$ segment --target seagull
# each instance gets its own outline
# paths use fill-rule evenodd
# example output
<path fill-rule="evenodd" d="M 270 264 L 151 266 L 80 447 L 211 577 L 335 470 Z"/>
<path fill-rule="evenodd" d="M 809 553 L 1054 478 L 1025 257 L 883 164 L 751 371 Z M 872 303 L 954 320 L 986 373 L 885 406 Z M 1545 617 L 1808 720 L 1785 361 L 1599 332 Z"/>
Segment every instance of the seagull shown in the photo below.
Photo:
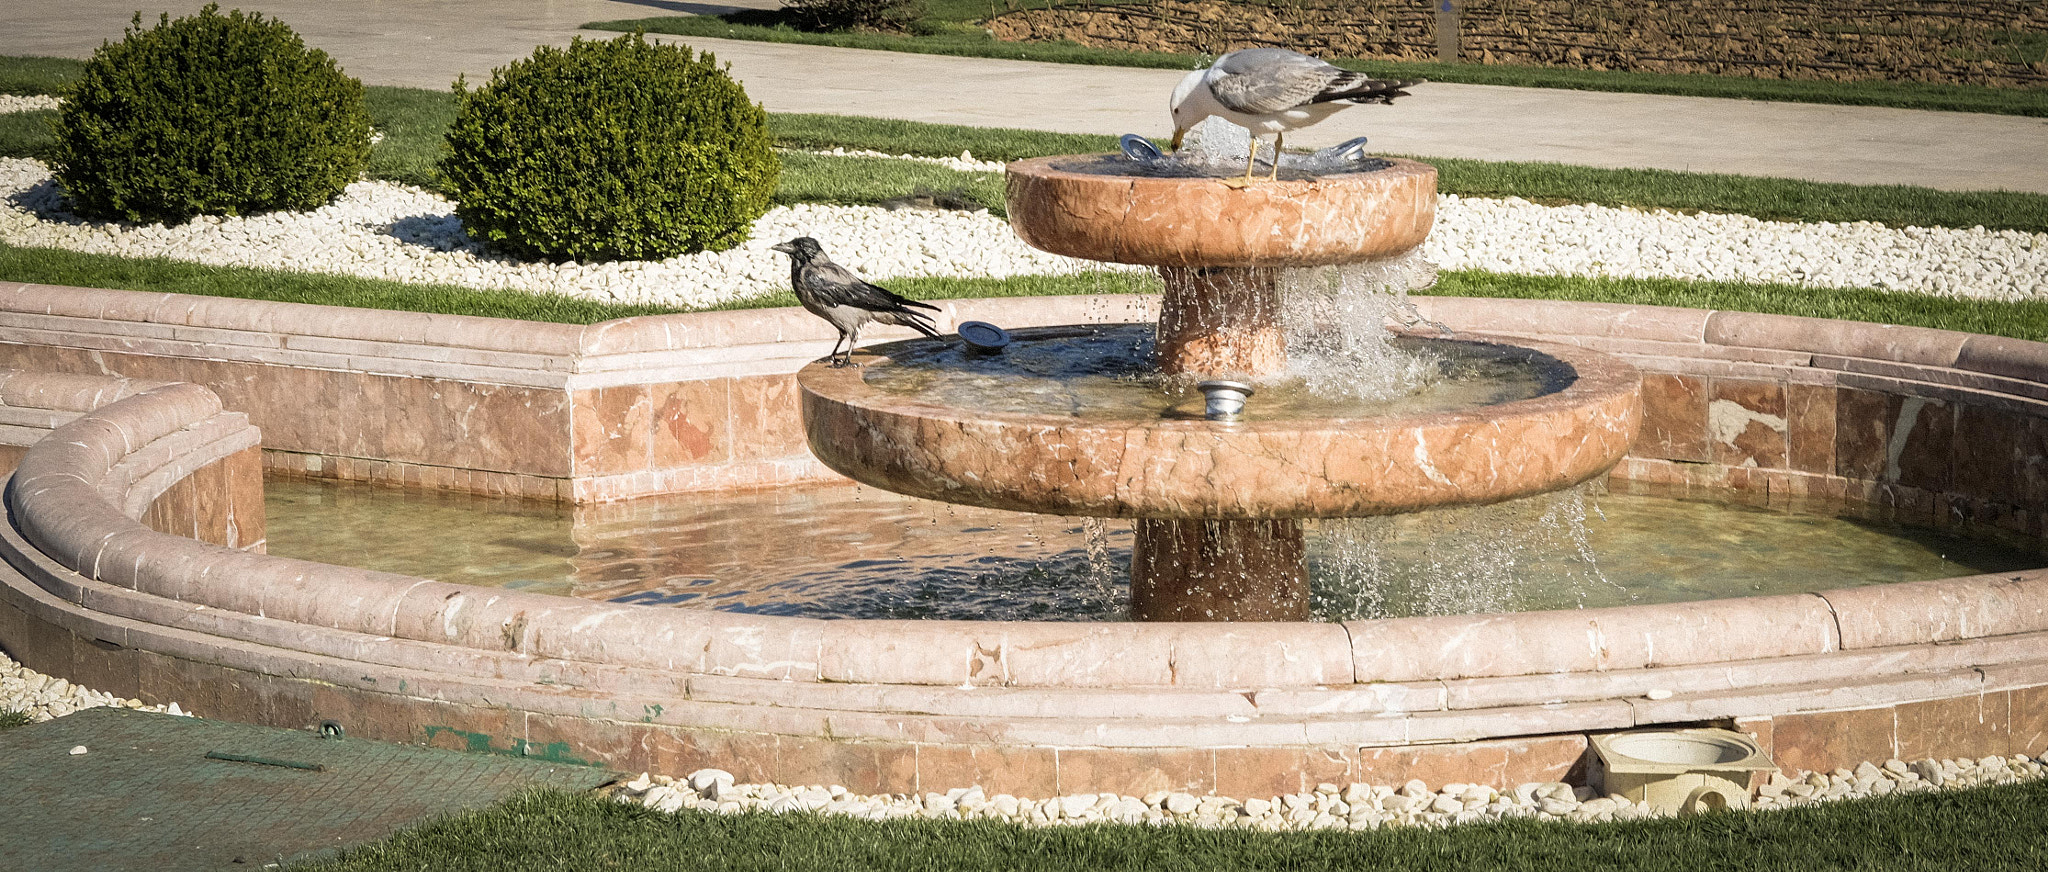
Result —
<path fill-rule="evenodd" d="M 1286 49 L 1266 47 L 1241 50 L 1222 55 L 1208 69 L 1191 72 L 1176 86 L 1170 102 L 1175 129 L 1172 145 L 1178 150 L 1187 131 L 1207 117 L 1217 117 L 1252 131 L 1253 142 L 1244 179 L 1231 182 L 1233 188 L 1251 184 L 1258 137 L 1269 132 L 1275 136 L 1275 159 L 1271 179 L 1277 179 L 1281 143 L 1285 132 L 1318 123 L 1346 106 L 1363 103 L 1391 103 L 1395 97 L 1410 96 L 1403 89 L 1425 80 L 1380 80 L 1363 73 L 1348 71 L 1302 53 Z"/>
<path fill-rule="evenodd" d="M 929 316 L 915 309 L 938 311 L 937 307 L 907 298 L 865 281 L 851 271 L 831 261 L 816 240 L 806 236 L 771 246 L 771 250 L 787 253 L 792 258 L 792 287 L 803 308 L 831 323 L 841 334 L 829 358 L 833 368 L 848 366 L 861 328 L 871 321 L 909 327 L 933 338 L 940 337 Z M 840 344 L 846 345 L 844 355 L 840 351 Z"/>

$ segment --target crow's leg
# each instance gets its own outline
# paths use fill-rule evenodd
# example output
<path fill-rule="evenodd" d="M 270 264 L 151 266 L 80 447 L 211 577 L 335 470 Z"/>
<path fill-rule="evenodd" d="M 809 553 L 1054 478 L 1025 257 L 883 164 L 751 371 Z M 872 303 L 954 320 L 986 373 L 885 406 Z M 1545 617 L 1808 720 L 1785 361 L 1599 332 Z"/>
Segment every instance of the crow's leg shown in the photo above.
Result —
<path fill-rule="evenodd" d="M 856 324 L 848 331 L 846 347 L 841 360 L 840 366 L 846 366 L 853 365 L 851 357 L 857 343 L 862 324 Z"/>
<path fill-rule="evenodd" d="M 846 331 L 841 330 L 839 336 L 836 340 L 831 352 L 828 356 L 828 365 L 835 369 L 844 366 L 840 359 L 840 348 L 841 344 L 845 343 L 847 336 Z"/>

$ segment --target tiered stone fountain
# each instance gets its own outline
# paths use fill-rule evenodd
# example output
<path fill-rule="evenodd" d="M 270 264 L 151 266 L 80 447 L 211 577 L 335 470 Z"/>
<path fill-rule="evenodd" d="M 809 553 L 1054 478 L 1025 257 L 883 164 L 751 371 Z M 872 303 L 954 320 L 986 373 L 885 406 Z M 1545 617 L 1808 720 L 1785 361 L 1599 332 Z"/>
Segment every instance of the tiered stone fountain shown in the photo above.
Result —
<path fill-rule="evenodd" d="M 876 387 L 872 376 L 893 364 L 886 356 L 866 355 L 863 368 L 806 367 L 799 375 L 808 440 L 817 456 L 844 475 L 884 489 L 944 501 L 1044 513 L 1136 519 L 1130 615 L 1146 621 L 1297 621 L 1310 617 L 1302 519 L 1370 516 L 1495 502 L 1575 485 L 1607 471 L 1626 453 L 1640 417 L 1639 377 L 1631 367 L 1585 349 L 1517 342 L 1518 353 L 1549 368 L 1550 392 L 1505 403 L 1408 415 L 1223 419 L 1170 415 L 1133 419 L 989 410 Z M 1165 286 L 1154 344 L 1154 365 L 1165 375 L 1262 381 L 1288 369 L 1277 276 L 1283 268 L 1352 264 L 1398 257 L 1422 245 L 1434 220 L 1436 170 L 1411 161 L 1374 161 L 1373 168 L 1231 188 L 1212 178 L 1102 171 L 1116 159 L 1051 156 L 1010 164 L 1007 194 L 1012 225 L 1024 241 L 1047 251 L 1086 259 L 1157 267 Z M 1056 330 L 1020 331 L 1019 341 L 1063 342 L 1073 335 Z M 936 340 L 920 340 L 878 350 L 925 347 Z"/>

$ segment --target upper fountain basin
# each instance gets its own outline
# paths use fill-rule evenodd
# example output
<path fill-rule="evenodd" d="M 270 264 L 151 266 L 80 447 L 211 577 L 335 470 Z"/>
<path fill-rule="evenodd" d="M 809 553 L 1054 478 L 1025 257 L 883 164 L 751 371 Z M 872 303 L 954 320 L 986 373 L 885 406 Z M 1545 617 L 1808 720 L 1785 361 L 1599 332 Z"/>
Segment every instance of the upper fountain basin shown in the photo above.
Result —
<path fill-rule="evenodd" d="M 1434 223 L 1437 170 L 1425 164 L 1391 158 L 1383 168 L 1293 180 L 1261 181 L 1235 189 L 1212 177 L 1166 177 L 1105 172 L 1118 161 L 1097 156 L 1053 156 L 1009 163 L 1006 196 L 1011 224 L 1022 240 L 1045 251 L 1090 260 L 1156 266 L 1205 267 L 1291 267 L 1355 263 L 1395 256 L 1421 245 Z"/>
<path fill-rule="evenodd" d="M 1623 457 L 1640 421 L 1639 374 L 1624 362 L 1581 348 L 1515 340 L 1513 346 L 1552 360 L 1569 372 L 1560 389 L 1533 397 L 1457 411 L 1363 417 L 1300 417 L 1232 422 L 1166 417 L 1143 421 L 1000 410 L 973 403 L 957 405 L 879 388 L 870 379 L 892 360 L 868 352 L 915 348 L 937 340 L 916 340 L 864 351 L 862 368 L 811 364 L 798 374 L 805 425 L 812 450 L 827 465 L 851 478 L 886 490 L 946 502 L 1060 515 L 1133 518 L 1253 519 L 1375 516 L 1451 506 L 1485 504 L 1569 487 L 1603 473 Z"/>

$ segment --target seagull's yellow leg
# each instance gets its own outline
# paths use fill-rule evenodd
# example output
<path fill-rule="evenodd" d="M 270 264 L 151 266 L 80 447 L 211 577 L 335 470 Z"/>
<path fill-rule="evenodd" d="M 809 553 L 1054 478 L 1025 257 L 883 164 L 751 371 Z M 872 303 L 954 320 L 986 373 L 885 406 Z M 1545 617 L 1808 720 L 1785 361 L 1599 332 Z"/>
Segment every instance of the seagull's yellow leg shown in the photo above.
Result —
<path fill-rule="evenodd" d="M 1240 179 L 1225 179 L 1224 184 L 1232 188 L 1242 188 L 1247 187 L 1251 184 L 1255 167 L 1256 153 L 1258 144 L 1255 134 L 1250 141 L 1250 149 L 1248 153 L 1246 174 Z"/>
<path fill-rule="evenodd" d="M 1272 170 L 1269 176 L 1269 181 L 1277 181 L 1277 175 L 1281 158 L 1284 140 L 1284 131 L 1276 133 L 1275 148 L 1275 153 L 1272 164 Z"/>

